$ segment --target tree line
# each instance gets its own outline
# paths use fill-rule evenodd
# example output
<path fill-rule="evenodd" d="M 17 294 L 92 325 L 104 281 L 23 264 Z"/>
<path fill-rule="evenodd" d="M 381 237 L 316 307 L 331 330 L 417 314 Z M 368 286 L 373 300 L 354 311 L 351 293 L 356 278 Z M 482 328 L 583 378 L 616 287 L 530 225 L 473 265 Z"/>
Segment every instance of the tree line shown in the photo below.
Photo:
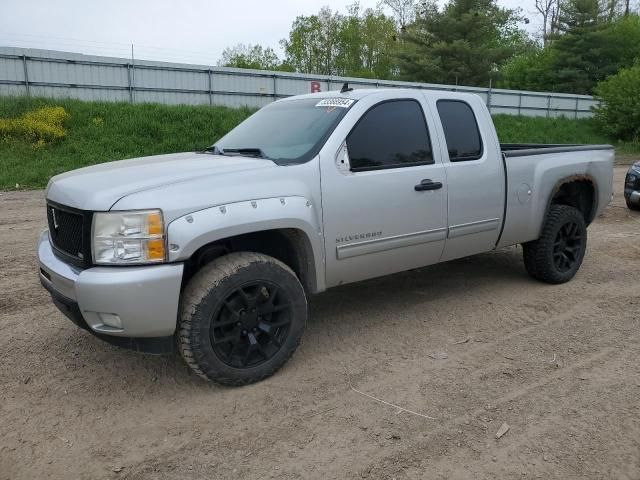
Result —
<path fill-rule="evenodd" d="M 272 48 L 259 45 L 237 45 L 224 50 L 219 65 L 226 66 L 307 73 L 476 86 L 489 86 L 527 90 L 593 94 L 596 84 L 623 68 L 630 67 L 640 58 L 640 16 L 630 0 L 535 0 L 537 20 L 541 23 L 540 31 L 531 36 L 523 27 L 531 21 L 522 10 L 501 7 L 496 0 L 451 0 L 442 7 L 434 0 L 382 0 L 377 8 L 364 9 L 356 2 L 341 13 L 325 6 L 317 14 L 295 18 L 287 38 L 280 42 L 284 55 L 281 59 Z"/>
<path fill-rule="evenodd" d="M 628 0 L 535 0 L 536 16 L 541 28 L 533 36 L 523 28 L 531 21 L 521 9 L 504 8 L 494 0 L 449 0 L 443 7 L 433 0 L 381 0 L 377 8 L 362 9 L 356 2 L 343 13 L 324 7 L 316 14 L 296 18 L 287 37 L 280 42 L 285 57 L 281 59 L 274 50 L 257 45 L 238 45 L 224 50 L 219 65 L 329 75 L 401 80 L 421 82 L 595 95 L 601 102 L 594 115 L 601 129 L 616 139 L 640 143 L 640 16 L 637 5 Z"/>

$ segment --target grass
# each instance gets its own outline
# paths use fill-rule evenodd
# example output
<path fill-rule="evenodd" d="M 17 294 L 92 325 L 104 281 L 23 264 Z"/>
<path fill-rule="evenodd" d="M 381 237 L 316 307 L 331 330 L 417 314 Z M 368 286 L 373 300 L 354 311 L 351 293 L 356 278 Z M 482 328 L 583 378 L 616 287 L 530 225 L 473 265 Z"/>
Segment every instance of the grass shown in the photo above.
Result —
<path fill-rule="evenodd" d="M 574 119 L 562 117 L 555 118 L 514 116 L 506 115 L 494 115 L 493 118 L 498 134 L 501 143 L 558 143 L 595 144 L 611 144 L 615 146 L 617 154 L 640 154 L 640 144 L 622 142 L 609 138 L 600 131 L 596 122 L 592 119 Z"/>
<path fill-rule="evenodd" d="M 558 118 L 513 116 L 507 115 L 496 115 L 493 117 L 495 126 L 499 133 L 500 142 L 505 143 L 579 143 L 606 144 L 611 142 L 605 135 L 599 134 L 596 126 L 592 119 L 571 119 L 563 117 Z"/>
<path fill-rule="evenodd" d="M 172 152 L 200 150 L 210 145 L 249 115 L 253 110 L 203 106 L 172 106 L 156 104 L 142 104 L 87 102 L 71 100 L 30 99 L 22 97 L 0 97 L 0 118 L 15 118 L 44 106 L 62 106 L 70 116 L 64 124 L 66 135 L 62 140 L 39 146 L 34 142 L 18 138 L 0 139 L 0 190 L 16 189 L 44 188 L 51 176 L 70 170 L 107 161 Z"/>
<path fill-rule="evenodd" d="M 64 124 L 66 135 L 62 140 L 44 143 L 32 141 L 26 138 L 0 138 L 0 190 L 19 189 L 43 188 L 51 176 L 80 167 L 113 160 L 165 153 L 198 150 L 210 145 L 250 114 L 252 110 L 247 108 L 237 109 L 203 106 L 172 106 L 168 105 L 88 102 L 73 100 L 33 99 L 21 97 L 0 97 L 0 119 L 13 119 L 46 106 L 62 106 L 69 115 Z M 562 118 L 536 118 L 499 115 L 494 117 L 501 143 L 616 143 L 616 148 L 623 154 L 640 154 L 640 145 L 617 143 L 598 132 L 596 125 L 589 119 L 577 120 Z"/>

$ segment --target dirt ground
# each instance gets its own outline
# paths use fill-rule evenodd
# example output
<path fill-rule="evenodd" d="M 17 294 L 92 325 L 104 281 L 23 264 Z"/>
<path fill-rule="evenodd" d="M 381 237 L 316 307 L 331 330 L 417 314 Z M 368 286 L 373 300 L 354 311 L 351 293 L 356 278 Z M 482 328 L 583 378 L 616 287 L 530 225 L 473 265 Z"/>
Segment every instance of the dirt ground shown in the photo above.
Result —
<path fill-rule="evenodd" d="M 591 226 L 588 251 L 582 269 L 571 283 L 553 287 L 528 278 L 517 247 L 336 289 L 312 299 L 310 320 L 303 344 L 291 361 L 271 379 L 243 388 L 225 388 L 200 381 L 177 356 L 146 356 L 114 348 L 77 328 L 56 310 L 37 281 L 34 243 L 45 223 L 42 192 L 0 193 L 0 478 L 5 479 L 121 479 L 314 478 L 429 479 L 562 478 L 640 479 L 640 215 L 626 209 L 621 193 L 626 167 L 616 167 L 616 198 L 606 212 Z M 511 427 L 499 440 L 495 436 L 504 421 Z"/>

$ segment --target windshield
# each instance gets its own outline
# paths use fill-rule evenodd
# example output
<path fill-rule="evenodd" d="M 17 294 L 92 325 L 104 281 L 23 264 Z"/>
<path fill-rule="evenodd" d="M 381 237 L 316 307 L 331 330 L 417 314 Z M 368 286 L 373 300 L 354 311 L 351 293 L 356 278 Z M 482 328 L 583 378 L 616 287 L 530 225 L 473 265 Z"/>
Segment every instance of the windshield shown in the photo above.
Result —
<path fill-rule="evenodd" d="M 215 150 L 219 153 L 231 155 L 244 155 L 264 157 L 281 164 L 300 163 L 307 161 L 315 156 L 330 133 L 355 101 L 342 97 L 334 98 L 313 98 L 275 102 L 259 110 L 215 143 Z"/>

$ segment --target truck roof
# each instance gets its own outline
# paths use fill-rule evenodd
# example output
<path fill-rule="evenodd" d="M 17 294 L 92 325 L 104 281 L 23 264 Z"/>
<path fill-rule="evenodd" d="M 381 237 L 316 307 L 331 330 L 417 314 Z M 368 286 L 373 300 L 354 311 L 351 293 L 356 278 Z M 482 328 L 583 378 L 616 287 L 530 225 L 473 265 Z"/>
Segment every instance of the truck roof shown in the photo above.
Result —
<path fill-rule="evenodd" d="M 358 100 L 370 95 L 393 91 L 400 95 L 403 93 L 410 92 L 414 93 L 419 91 L 426 95 L 433 94 L 441 94 L 445 92 L 438 90 L 430 90 L 411 88 L 363 88 L 361 89 L 356 89 L 343 93 L 338 90 L 297 95 L 285 98 L 277 101 L 283 101 L 308 98 L 348 98 Z M 452 98 L 469 98 L 467 97 L 477 94 L 471 93 L 446 91 L 446 94 Z"/>

